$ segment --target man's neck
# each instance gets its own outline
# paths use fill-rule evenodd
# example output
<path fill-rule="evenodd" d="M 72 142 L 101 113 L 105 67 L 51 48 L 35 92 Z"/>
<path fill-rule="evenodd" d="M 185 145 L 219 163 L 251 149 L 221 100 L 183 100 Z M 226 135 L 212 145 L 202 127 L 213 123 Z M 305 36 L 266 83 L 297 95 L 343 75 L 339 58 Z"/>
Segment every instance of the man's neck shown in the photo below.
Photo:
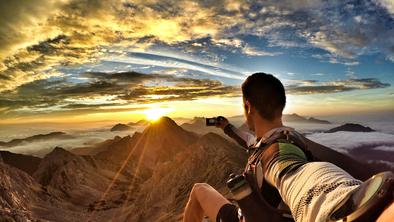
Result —
<path fill-rule="evenodd" d="M 276 128 L 281 127 L 283 126 L 281 118 L 276 118 L 275 120 L 271 121 L 266 120 L 261 118 L 258 118 L 256 121 L 255 128 L 255 132 L 256 138 L 260 138 L 264 136 L 266 133 L 272 129 Z"/>

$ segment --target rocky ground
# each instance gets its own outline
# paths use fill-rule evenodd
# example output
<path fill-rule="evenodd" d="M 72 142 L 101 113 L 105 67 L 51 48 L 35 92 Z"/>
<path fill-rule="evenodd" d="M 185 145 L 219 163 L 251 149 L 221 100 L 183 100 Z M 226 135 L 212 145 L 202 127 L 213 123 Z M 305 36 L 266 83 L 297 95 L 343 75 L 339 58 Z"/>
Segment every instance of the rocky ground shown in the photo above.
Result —
<path fill-rule="evenodd" d="M 20 161 L 0 162 L 0 215 L 1 221 L 115 221 L 180 221 L 187 198 L 193 184 L 197 182 L 207 182 L 225 193 L 224 185 L 229 173 L 241 171 L 246 161 L 246 154 L 235 144 L 214 133 L 209 133 L 202 136 L 185 130 L 167 117 L 147 127 L 143 132 L 121 138 L 116 138 L 76 152 L 85 155 L 78 155 L 58 147 L 41 159 L 37 165 L 37 159 L 29 161 L 38 169 L 32 170 L 27 166 L 19 167 Z"/>

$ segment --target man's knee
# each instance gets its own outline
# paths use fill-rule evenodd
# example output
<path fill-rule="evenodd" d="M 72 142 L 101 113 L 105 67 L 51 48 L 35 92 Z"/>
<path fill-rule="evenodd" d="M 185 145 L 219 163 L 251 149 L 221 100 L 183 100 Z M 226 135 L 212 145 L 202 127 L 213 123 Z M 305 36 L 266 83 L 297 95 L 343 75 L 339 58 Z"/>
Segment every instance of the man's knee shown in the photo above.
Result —
<path fill-rule="evenodd" d="M 209 184 L 205 183 L 195 183 L 192 189 L 192 193 L 196 195 L 203 193 L 208 190 L 212 188 L 211 187 Z"/>

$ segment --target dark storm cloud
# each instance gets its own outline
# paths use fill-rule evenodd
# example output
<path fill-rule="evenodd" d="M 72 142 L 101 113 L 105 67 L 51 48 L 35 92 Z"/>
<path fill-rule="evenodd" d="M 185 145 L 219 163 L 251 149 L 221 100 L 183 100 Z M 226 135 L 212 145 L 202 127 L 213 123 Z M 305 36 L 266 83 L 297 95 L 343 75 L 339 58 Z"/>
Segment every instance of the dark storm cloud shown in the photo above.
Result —
<path fill-rule="evenodd" d="M 367 78 L 363 79 L 353 79 L 337 81 L 328 82 L 308 81 L 303 81 L 297 84 L 292 84 L 287 86 L 286 89 L 287 93 L 292 94 L 313 94 L 330 93 L 334 93 L 358 90 L 373 89 L 390 87 L 390 83 L 383 83 L 376 79 L 372 78 Z"/>

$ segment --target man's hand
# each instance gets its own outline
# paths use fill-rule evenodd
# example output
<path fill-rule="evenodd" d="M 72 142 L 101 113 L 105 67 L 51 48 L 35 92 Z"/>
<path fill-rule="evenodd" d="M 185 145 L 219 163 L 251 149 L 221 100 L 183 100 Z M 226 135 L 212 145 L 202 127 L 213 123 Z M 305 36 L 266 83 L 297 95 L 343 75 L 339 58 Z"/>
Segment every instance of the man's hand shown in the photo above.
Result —
<path fill-rule="evenodd" d="M 219 128 L 224 129 L 229 123 L 228 119 L 222 116 L 218 116 L 220 117 L 217 117 L 217 121 L 215 126 Z"/>

